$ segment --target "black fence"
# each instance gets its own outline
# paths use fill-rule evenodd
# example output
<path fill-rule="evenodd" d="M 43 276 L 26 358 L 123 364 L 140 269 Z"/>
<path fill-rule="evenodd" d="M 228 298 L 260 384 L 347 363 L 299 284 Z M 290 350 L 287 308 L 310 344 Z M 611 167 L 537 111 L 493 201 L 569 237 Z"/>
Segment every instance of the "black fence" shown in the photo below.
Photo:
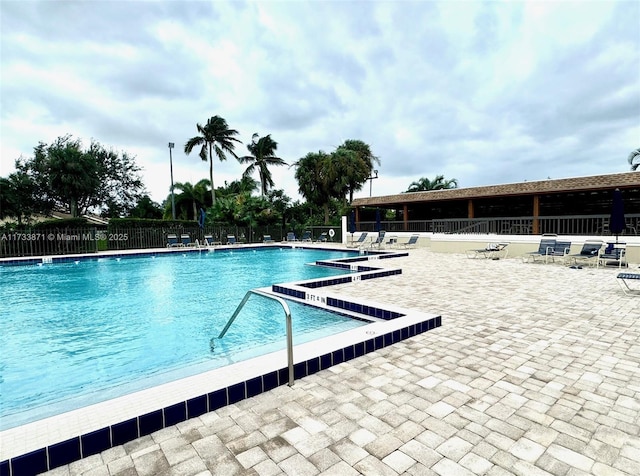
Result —
<path fill-rule="evenodd" d="M 201 228 L 195 227 L 163 228 L 113 228 L 109 227 L 61 228 L 42 230 L 35 228 L 25 228 L 8 231 L 0 231 L 0 258 L 76 254 L 118 250 L 161 248 L 168 246 L 168 235 L 175 235 L 180 243 L 183 235 L 188 236 L 188 241 L 192 244 L 204 244 L 205 240 L 221 244 L 226 244 L 230 235 L 234 236 L 237 243 L 261 243 L 265 235 L 269 235 L 272 241 L 278 242 L 286 240 L 288 231 L 293 231 L 299 241 L 308 231 L 309 241 L 317 241 L 324 232 L 328 242 L 341 242 L 341 227 L 314 227 L 284 230 L 281 226 L 262 227 L 216 226 Z"/>

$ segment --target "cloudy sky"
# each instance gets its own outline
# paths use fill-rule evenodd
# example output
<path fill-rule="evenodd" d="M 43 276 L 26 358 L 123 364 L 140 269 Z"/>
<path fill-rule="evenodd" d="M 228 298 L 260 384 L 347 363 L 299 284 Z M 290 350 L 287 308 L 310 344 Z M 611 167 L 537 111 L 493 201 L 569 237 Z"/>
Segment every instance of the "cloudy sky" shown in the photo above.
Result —
<path fill-rule="evenodd" d="M 628 154 L 640 145 L 640 3 L 636 1 L 383 1 L 64 1 L 0 0 L 0 140 L 1 146 L 0 177 L 10 174 L 16 157 L 30 157 L 39 141 L 48 143 L 66 134 L 135 155 L 151 197 L 161 203 L 170 189 L 168 141 L 173 143 L 174 180 L 194 182 L 208 177 L 208 166 L 195 153 L 187 157 L 182 150 L 187 139 L 197 134 L 196 125 L 217 114 L 240 132 L 238 153 L 243 156 L 254 132 L 277 140 L 279 156 L 291 164 L 311 151 L 331 151 L 347 139 L 363 139 L 380 159 L 379 178 L 372 182 L 373 196 L 403 192 L 413 180 L 439 175 L 457 179 L 462 187 L 629 171 Z M 232 159 L 214 164 L 216 185 L 239 178 L 245 168 Z M 273 169 L 275 184 L 293 198 L 299 198 L 293 168 Z M 369 196 L 369 183 L 355 196 Z"/>

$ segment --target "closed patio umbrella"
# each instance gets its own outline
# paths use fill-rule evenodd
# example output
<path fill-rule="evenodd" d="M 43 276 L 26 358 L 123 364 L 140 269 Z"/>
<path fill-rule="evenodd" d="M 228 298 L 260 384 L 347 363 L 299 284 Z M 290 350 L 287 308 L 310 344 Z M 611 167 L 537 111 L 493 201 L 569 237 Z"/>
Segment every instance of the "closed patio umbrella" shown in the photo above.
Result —
<path fill-rule="evenodd" d="M 623 200 L 622 193 L 619 189 L 615 189 L 613 193 L 613 199 L 611 215 L 610 219 L 609 228 L 612 234 L 615 234 L 616 238 L 616 243 L 618 243 L 618 238 L 620 233 L 624 231 L 626 227 L 624 209 L 624 205 Z"/>
<path fill-rule="evenodd" d="M 376 214 L 375 231 L 378 232 L 381 230 L 381 215 L 380 210 L 378 207 L 376 210 Z"/>
<path fill-rule="evenodd" d="M 349 219 L 349 231 L 351 234 L 351 240 L 353 243 L 353 234 L 354 234 L 356 230 L 355 223 L 355 212 L 356 211 L 352 210 L 351 211 Z"/>

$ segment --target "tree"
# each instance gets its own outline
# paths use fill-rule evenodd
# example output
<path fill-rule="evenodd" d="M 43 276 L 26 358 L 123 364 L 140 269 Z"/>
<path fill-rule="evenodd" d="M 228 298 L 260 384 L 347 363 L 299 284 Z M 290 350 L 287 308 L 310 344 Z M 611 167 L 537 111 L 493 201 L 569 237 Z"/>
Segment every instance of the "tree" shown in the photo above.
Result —
<path fill-rule="evenodd" d="M 176 196 L 176 207 L 180 206 L 181 209 L 184 203 L 191 203 L 193 214 L 192 218 L 195 220 L 198 216 L 198 210 L 201 206 L 203 209 L 206 205 L 206 196 L 209 191 L 210 181 L 207 179 L 202 179 L 194 185 L 188 182 L 181 183 L 179 182 L 174 184 L 174 188 L 182 192 Z M 185 216 L 189 216 L 188 212 Z"/>
<path fill-rule="evenodd" d="M 185 154 L 189 155 L 195 147 L 201 146 L 199 156 L 204 161 L 209 160 L 212 205 L 215 205 L 215 191 L 213 175 L 213 162 L 214 152 L 220 161 L 226 160 L 226 153 L 232 154 L 236 159 L 238 158 L 234 151 L 235 147 L 234 141 L 240 143 L 240 140 L 234 137 L 239 132 L 229 128 L 225 119 L 217 115 L 208 119 L 206 125 L 197 124 L 197 129 L 200 135 L 192 138 L 187 141 L 184 147 Z"/>
<path fill-rule="evenodd" d="M 370 170 L 366 163 L 357 152 L 343 147 L 339 147 L 327 158 L 328 178 L 334 185 L 334 197 L 344 201 L 346 200 L 348 194 L 349 204 L 353 199 L 353 194 L 355 190 L 359 190 L 366 181 L 370 174 Z"/>
<path fill-rule="evenodd" d="M 325 216 L 325 224 L 329 224 L 329 203 L 331 198 L 336 195 L 336 186 L 331 180 L 333 174 L 330 169 L 330 156 L 322 151 L 316 153 L 309 153 L 293 165 L 297 167 L 295 173 L 295 177 L 298 182 L 299 191 L 304 198 L 311 203 L 323 207 Z"/>
<path fill-rule="evenodd" d="M 406 192 L 412 192 L 425 191 L 447 189 L 453 189 L 458 187 L 458 183 L 456 179 L 445 180 L 444 175 L 439 175 L 432 181 L 425 177 L 422 178 L 417 181 L 412 182 Z"/>
<path fill-rule="evenodd" d="M 243 175 L 240 180 L 235 180 L 228 184 L 227 184 L 226 180 L 224 187 L 218 187 L 217 192 L 217 196 L 227 197 L 230 196 L 234 196 L 243 193 L 248 193 L 250 194 L 258 188 L 258 182 L 250 176 L 245 176 Z"/>
<path fill-rule="evenodd" d="M 35 197 L 35 185 L 32 179 L 26 173 L 17 171 L 11 174 L 6 178 L 0 178 L 0 219 L 9 217 L 17 220 L 18 224 L 22 224 L 23 220 L 27 219 L 34 213 L 38 212 L 38 206 Z"/>
<path fill-rule="evenodd" d="M 153 201 L 149 196 L 145 194 L 140 199 L 134 208 L 129 211 L 129 217 L 133 218 L 150 219 L 162 219 L 163 215 L 163 211 L 161 206 L 157 203 Z"/>
<path fill-rule="evenodd" d="M 348 168 L 348 173 L 345 177 L 348 184 L 349 192 L 349 203 L 353 202 L 353 195 L 354 191 L 361 190 L 366 181 L 372 174 L 376 164 L 380 165 L 380 159 L 373 155 L 369 145 L 360 140 L 346 140 L 342 145 L 338 147 L 336 151 L 345 150 L 353 152 L 355 156 Z"/>
<path fill-rule="evenodd" d="M 269 188 L 274 186 L 271 173 L 268 168 L 270 166 L 278 166 L 287 165 L 283 159 L 276 156 L 277 144 L 269 135 L 261 137 L 255 132 L 252 137 L 252 142 L 246 146 L 251 155 L 238 158 L 240 163 L 246 163 L 250 164 L 245 171 L 243 176 L 251 176 L 257 168 L 261 187 L 261 196 L 264 197 L 267 193 Z"/>
<path fill-rule="evenodd" d="M 140 170 L 135 164 L 134 159 L 125 153 L 119 154 L 105 148 L 99 143 L 93 140 L 88 150 L 83 150 L 81 141 L 66 134 L 49 145 L 41 142 L 34 149 L 34 157 L 30 159 L 17 159 L 15 169 L 31 178 L 34 185 L 34 195 L 39 212 L 47 213 L 56 208 L 68 210 L 75 218 L 91 209 L 101 211 L 108 216 L 121 216 L 134 206 L 144 188 L 139 175 Z"/>
<path fill-rule="evenodd" d="M 638 148 L 631 152 L 628 158 L 628 161 L 631 167 L 632 172 L 633 171 L 640 171 L 640 148 Z"/>

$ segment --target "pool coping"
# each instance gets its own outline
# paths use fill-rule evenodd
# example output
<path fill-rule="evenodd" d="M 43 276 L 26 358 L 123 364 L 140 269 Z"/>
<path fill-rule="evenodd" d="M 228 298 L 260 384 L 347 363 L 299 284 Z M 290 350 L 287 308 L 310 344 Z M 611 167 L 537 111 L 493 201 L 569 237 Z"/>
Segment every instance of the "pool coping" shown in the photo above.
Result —
<path fill-rule="evenodd" d="M 286 350 L 281 350 L 105 401 L 8 429 L 0 432 L 0 476 L 19 474 L 37 474 L 97 453 L 175 424 L 273 389 L 288 382 L 288 375 Z M 441 316 L 406 309 L 390 304 L 377 303 L 331 294 L 330 287 L 336 284 L 401 274 L 401 269 L 384 269 L 363 265 L 375 260 L 408 256 L 408 252 L 376 252 L 322 262 L 321 264 L 351 269 L 350 274 L 273 285 L 262 290 L 284 298 L 348 315 L 375 321 L 370 324 L 302 344 L 294 345 L 294 377 L 298 379 L 441 326 Z M 125 253 L 130 256 L 155 254 L 157 250 L 150 253 Z M 298 244 L 295 248 L 308 248 Z M 275 244 L 279 247 L 291 245 Z"/>

